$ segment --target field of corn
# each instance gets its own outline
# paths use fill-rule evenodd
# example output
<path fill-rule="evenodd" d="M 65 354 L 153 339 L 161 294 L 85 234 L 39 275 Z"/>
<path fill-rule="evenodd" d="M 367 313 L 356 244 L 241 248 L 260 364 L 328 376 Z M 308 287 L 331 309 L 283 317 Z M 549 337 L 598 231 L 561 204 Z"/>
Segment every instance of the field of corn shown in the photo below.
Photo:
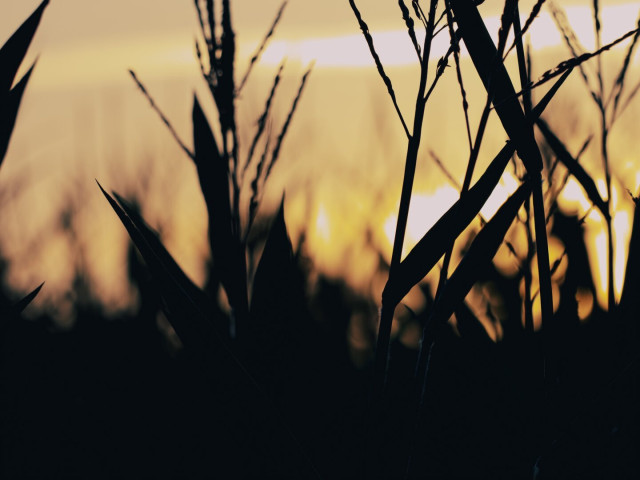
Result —
<path fill-rule="evenodd" d="M 199 188 L 194 195 L 206 229 L 200 279 L 194 280 L 168 248 L 160 211 L 149 221 L 146 193 L 154 161 L 135 179 L 115 177 L 117 185 L 139 185 L 119 192 L 102 178 L 74 185 L 75 203 L 56 214 L 57 227 L 76 254 L 71 265 L 57 265 L 72 279 L 64 297 L 46 297 L 47 277 L 25 291 L 9 281 L 21 265 L 0 251 L 0 478 L 308 478 L 629 479 L 640 475 L 639 405 L 640 223 L 637 146 L 625 154 L 633 173 L 621 165 L 618 130 L 637 141 L 634 103 L 640 87 L 634 62 L 640 35 L 640 24 L 603 41 L 602 1 L 589 2 L 595 48 L 583 47 L 559 0 L 401 0 L 393 2 L 413 60 L 413 83 L 397 82 L 366 19 L 370 2 L 343 1 L 379 81 L 372 101 L 382 113 L 377 130 L 365 143 L 391 165 L 394 178 L 380 178 L 365 204 L 373 208 L 392 191 L 394 212 L 388 225 L 375 216 L 360 238 L 348 238 L 354 249 L 368 249 L 372 259 L 367 266 L 343 256 L 339 275 L 322 265 L 322 247 L 332 239 L 323 214 L 303 209 L 293 230 L 289 221 L 290 192 L 312 192 L 313 178 L 298 181 L 285 147 L 297 135 L 297 162 L 305 162 L 305 145 L 326 144 L 326 154 L 340 158 L 341 138 L 315 140 L 312 124 L 293 130 L 305 108 L 310 82 L 323 82 L 312 59 L 293 80 L 285 60 L 278 64 L 259 98 L 251 84 L 266 77 L 258 71 L 292 0 L 277 8 L 246 65 L 238 63 L 234 1 L 194 0 L 195 62 L 205 87 L 190 97 L 190 138 L 166 112 L 142 74 L 131 65 L 131 86 L 150 113 L 144 122 L 160 121 L 181 162 L 196 171 Z M 126 295 L 117 308 L 100 295 L 87 266 L 100 251 L 81 238 L 77 224 L 80 193 L 92 190 L 129 238 L 122 265 Z M 44 0 L 0 48 L 0 180 L 6 165 L 14 128 L 28 118 L 18 114 L 38 65 L 24 65 L 28 49 L 55 1 Z M 443 178 L 456 195 L 448 205 L 426 204 L 423 216 L 439 212 L 425 233 L 409 238 L 420 176 Z M 530 44 L 530 32 L 545 11 L 562 39 L 562 61 L 540 66 Z M 464 167 L 436 150 L 432 124 L 454 115 L 459 121 L 450 137 L 464 153 Z M 362 178 L 348 178 L 326 194 L 348 218 L 370 214 L 344 190 Z M 8 235 L 12 189 L 0 181 L 0 236 Z M 575 118 L 562 93 L 573 88 L 594 115 Z M 601 233 L 596 250 L 589 246 L 587 230 L 597 223 Z M 568 211 L 565 198 L 578 191 L 583 207 Z M 499 10 L 498 23 L 487 21 L 486 3 Z M 582 139 L 570 135 L 585 123 L 590 134 Z M 13 187 L 18 192 L 33 179 L 27 177 Z M 363 148 L 358 162 L 374 161 Z M 401 142 L 387 140 L 396 128 Z M 600 261 L 600 279 L 591 266 Z"/>

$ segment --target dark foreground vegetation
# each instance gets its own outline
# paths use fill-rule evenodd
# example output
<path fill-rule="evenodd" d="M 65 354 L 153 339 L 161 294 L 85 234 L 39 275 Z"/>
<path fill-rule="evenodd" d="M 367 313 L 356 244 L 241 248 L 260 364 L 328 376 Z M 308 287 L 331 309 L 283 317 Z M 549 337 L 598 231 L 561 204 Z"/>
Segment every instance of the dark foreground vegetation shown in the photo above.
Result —
<path fill-rule="evenodd" d="M 577 295 L 585 291 L 595 298 L 580 218 L 564 216 L 555 204 L 569 174 L 576 178 L 607 225 L 611 260 L 611 204 L 602 198 L 590 176 L 542 118 L 544 108 L 574 68 L 580 71 L 601 114 L 600 146 L 609 196 L 614 172 L 607 151 L 607 133 L 637 90 L 624 87 L 626 74 L 639 34 L 630 31 L 631 43 L 611 92 L 603 87 L 601 70 L 583 70 L 584 62 L 610 48 L 599 44 L 596 54 L 583 53 L 565 30 L 573 57 L 532 82 L 522 34 L 531 23 L 520 24 L 517 1 L 506 1 L 497 46 L 490 40 L 474 2 L 463 0 L 431 1 L 424 11 L 419 2 L 398 2 L 421 67 L 414 122 L 406 122 L 357 3 L 349 1 L 407 135 L 406 169 L 392 260 L 379 266 L 388 275 L 378 325 L 362 320 L 358 345 L 349 339 L 356 318 L 375 318 L 380 299 L 359 298 L 347 285 L 316 274 L 301 245 L 291 246 L 284 219 L 284 202 L 265 228 L 258 214 L 262 194 L 310 73 L 306 72 L 276 135 L 271 133 L 271 106 L 283 68 L 279 68 L 250 146 L 239 149 L 234 105 L 263 47 L 237 85 L 234 76 L 234 36 L 228 0 L 218 8 L 213 1 L 196 2 L 203 41 L 196 51 L 220 118 L 211 124 L 195 98 L 193 110 L 193 150 L 176 137 L 197 170 L 208 213 L 212 263 L 204 290 L 191 283 L 141 216 L 135 201 L 102 191 L 136 246 L 129 255 L 130 280 L 139 297 L 137 313 L 108 318 L 79 273 L 75 285 L 75 328 L 60 332 L 45 314 L 29 322 L 20 315 L 38 290 L 24 298 L 4 286 L 0 335 L 0 473 L 3 478 L 169 478 L 634 478 L 638 473 L 638 323 L 640 275 L 640 212 L 636 209 L 623 294 L 616 303 L 610 266 L 608 308 L 594 307 L 586 320 L 579 317 Z M 459 75 L 459 41 L 463 41 L 487 90 L 486 107 L 474 136 L 468 121 L 469 164 L 460 199 L 403 259 L 401 249 L 427 102 L 451 58 Z M 29 73 L 12 87 L 16 73 L 48 1 L 44 2 L 0 51 L 0 103 L 1 109 L 0 153 L 4 155 Z M 519 175 L 521 186 L 473 236 L 459 265 L 452 264 L 453 243 L 470 225 L 509 164 Z M 484 130 L 492 105 L 510 139 L 472 186 L 471 181 Z M 491 261 L 513 224 L 527 232 L 527 246 L 511 246 L 518 271 L 506 277 Z M 501 325 L 502 337 L 494 343 L 465 297 L 475 283 L 491 288 L 486 317 Z M 447 56 L 429 73 L 430 40 L 443 27 L 452 41 Z M 511 28 L 520 72 L 519 95 L 503 66 Z M 553 235 L 565 245 L 563 274 L 549 261 L 546 236 Z M 400 305 L 410 289 L 421 289 L 427 305 L 419 312 Z M 434 298 L 422 280 L 440 260 L 440 282 Z M 532 101 L 534 86 L 555 82 L 538 103 Z M 534 304 L 540 295 L 542 329 L 534 330 Z M 415 327 L 423 333 L 417 348 L 403 333 Z M 559 306 L 553 311 L 553 282 L 559 286 Z M 593 3 L 596 31 L 600 30 L 598 1 Z M 268 42 L 283 10 L 264 39 Z M 151 99 L 139 78 L 133 77 L 146 96 Z M 413 28 L 422 22 L 426 35 Z M 464 100 L 463 78 L 457 75 Z M 218 301 L 223 288 L 227 301 Z"/>

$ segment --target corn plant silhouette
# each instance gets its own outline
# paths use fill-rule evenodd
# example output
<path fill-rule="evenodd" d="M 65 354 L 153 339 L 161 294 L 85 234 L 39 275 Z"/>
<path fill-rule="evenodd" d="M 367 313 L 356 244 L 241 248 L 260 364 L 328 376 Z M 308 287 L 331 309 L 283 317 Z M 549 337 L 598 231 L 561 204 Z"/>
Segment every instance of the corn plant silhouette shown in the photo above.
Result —
<path fill-rule="evenodd" d="M 526 224 L 529 242 L 529 260 L 536 252 L 542 315 L 542 361 L 537 370 L 550 388 L 557 382 L 558 375 L 556 353 L 552 347 L 553 305 L 547 234 L 549 214 L 545 211 L 542 157 L 534 136 L 534 124 L 538 125 L 558 158 L 583 187 L 594 205 L 602 211 L 610 229 L 608 205 L 599 196 L 594 182 L 568 153 L 540 117 L 544 109 L 574 68 L 582 69 L 585 61 L 596 58 L 619 42 L 633 36 L 621 73 L 623 79 L 639 30 L 632 30 L 604 47 L 598 40 L 596 52 L 576 55 L 546 72 L 535 82 L 530 80 L 530 69 L 526 58 L 523 37 L 545 1 L 537 1 L 522 28 L 517 0 L 505 0 L 496 46 L 493 41 L 477 8 L 480 3 L 463 0 L 430 1 L 424 10 L 417 0 L 412 1 L 413 15 L 424 27 L 424 38 L 420 41 L 411 12 L 403 0 L 397 2 L 420 65 L 420 77 L 411 131 L 399 107 L 393 85 L 375 49 L 373 38 L 354 0 L 349 1 L 351 7 L 407 137 L 407 149 L 401 196 L 388 280 L 382 296 L 373 377 L 370 429 L 376 431 L 375 425 L 384 421 L 391 393 L 386 390 L 389 381 L 391 328 L 395 309 L 409 290 L 419 283 L 443 257 L 436 297 L 426 315 L 415 374 L 418 420 L 413 426 L 414 435 L 407 472 L 411 475 L 419 474 L 411 463 L 411 451 L 415 451 L 416 438 L 424 434 L 425 425 L 422 419 L 429 369 L 434 345 L 443 334 L 442 329 L 452 314 L 469 319 L 469 309 L 463 309 L 465 296 L 487 269 L 522 205 L 529 213 L 529 201 L 533 204 L 533 237 L 528 218 Z M 460 88 L 470 151 L 465 177 L 460 192 L 460 198 L 435 224 L 403 259 L 402 251 L 418 154 L 422 138 L 426 105 L 451 56 L 455 59 L 457 78 Z M 518 155 L 526 172 L 519 187 L 483 227 L 452 274 L 448 272 L 454 241 L 471 223 L 493 190 L 514 153 Z M 464 44 L 488 94 L 474 140 L 469 124 L 467 97 L 459 64 L 459 41 Z M 472 187 L 471 181 L 488 118 L 492 111 L 496 113 L 510 140 Z M 445 29 L 449 30 L 450 46 L 444 57 L 439 60 L 429 87 L 429 60 L 433 36 Z M 516 91 L 503 63 L 514 47 L 517 53 L 521 90 Z M 532 325 L 531 278 L 528 262 L 524 271 L 527 282 L 525 304 L 526 323 Z M 535 88 L 559 76 L 558 80 L 537 105 L 532 105 L 531 92 Z M 512 27 L 514 31 L 513 45 L 507 50 L 507 38 Z M 624 86 L 623 80 L 617 80 L 611 99 Z M 594 3 L 598 38 L 600 34 L 597 2 Z M 593 94 L 599 105 L 605 107 L 601 95 Z M 385 454 L 373 448 L 371 457 Z M 606 131 L 602 138 L 603 150 L 606 145 Z M 601 66 L 597 77 L 602 84 Z M 438 27 L 446 17 L 447 26 Z M 445 7 L 438 16 L 439 4 Z M 605 170 L 609 168 L 604 152 Z"/>
<path fill-rule="evenodd" d="M 125 227 L 148 267 L 162 296 L 164 309 L 173 327 L 187 349 L 200 359 L 212 381 L 220 385 L 222 400 L 232 415 L 242 416 L 256 438 L 256 449 L 281 462 L 280 467 L 293 475 L 316 476 L 317 472 L 276 409 L 263 384 L 246 365 L 254 347 L 269 341 L 257 338 L 259 316 L 277 320 L 281 306 L 268 301 L 274 293 L 274 283 L 282 283 L 282 272 L 287 272 L 294 259 L 284 220 L 284 199 L 273 222 L 253 280 L 251 303 L 248 296 L 249 282 L 247 271 L 247 241 L 256 217 L 266 184 L 279 158 L 282 146 L 311 70 L 305 72 L 287 115 L 277 136 L 270 138 L 271 109 L 283 70 L 284 64 L 277 71 L 263 111 L 258 120 L 254 137 L 245 157 L 241 155 L 236 114 L 238 96 L 276 27 L 286 6 L 284 1 L 238 86 L 235 79 L 235 34 L 232 27 L 230 1 L 222 0 L 221 6 L 212 0 L 195 1 L 195 6 L 205 48 L 196 40 L 196 53 L 203 77 L 207 83 L 218 114 L 219 131 L 214 132 L 198 100 L 194 97 L 192 116 L 193 126 L 193 150 L 186 146 L 134 72 L 130 70 L 131 76 L 188 157 L 194 162 L 208 214 L 209 234 L 213 268 L 210 274 L 224 287 L 231 309 L 229 318 L 221 317 L 213 300 L 187 277 L 134 207 L 115 192 L 111 195 L 99 187 Z M 259 462 L 249 466 L 238 460 L 236 474 L 244 468 L 258 469 Z M 249 195 L 248 212 L 241 211 L 242 195 Z M 263 138 L 262 152 L 257 151 Z"/>

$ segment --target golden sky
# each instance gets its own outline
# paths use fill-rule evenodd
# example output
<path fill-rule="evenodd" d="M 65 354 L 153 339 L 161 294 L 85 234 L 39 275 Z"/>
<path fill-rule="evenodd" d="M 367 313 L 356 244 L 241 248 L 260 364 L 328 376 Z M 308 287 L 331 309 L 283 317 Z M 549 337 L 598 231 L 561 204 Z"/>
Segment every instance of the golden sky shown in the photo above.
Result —
<path fill-rule="evenodd" d="M 92 276 L 114 304 L 124 295 L 117 287 L 125 277 L 123 240 L 126 235 L 93 184 L 94 178 L 124 193 L 139 190 L 144 176 L 146 202 L 160 206 L 145 212 L 151 224 L 165 229 L 167 244 L 188 273 L 199 281 L 203 275 L 201 261 L 206 248 L 204 213 L 193 168 L 174 143 L 126 73 L 132 67 L 173 122 L 180 136 L 190 145 L 190 114 L 193 91 L 197 92 L 211 119 L 215 116 L 198 70 L 193 45 L 198 29 L 192 0 L 51 0 L 27 59 L 40 58 L 27 92 L 0 180 L 0 190 L 25 185 L 10 203 L 3 204 L 6 239 L 0 243 L 11 258 L 21 258 L 45 233 L 55 231 L 56 212 L 69 202 L 77 204 L 88 256 L 93 259 Z M 376 257 L 362 242 L 373 224 L 376 247 L 389 254 L 388 230 L 393 230 L 405 146 L 403 137 L 347 0 L 290 0 L 274 39 L 242 96 L 239 112 L 244 138 L 248 139 L 279 62 L 288 57 L 275 119 L 283 119 L 305 65 L 315 59 L 315 69 L 284 147 L 282 165 L 268 193 L 275 202 L 286 188 L 289 223 L 294 237 L 305 225 L 317 234 L 309 242 L 319 266 L 336 275 L 346 266 L 357 285 L 368 282 Z M 456 199 L 456 192 L 428 159 L 428 148 L 447 160 L 454 175 L 462 176 L 465 155 L 452 132 L 459 132 L 462 124 L 456 81 L 443 81 L 428 108 L 424 152 L 421 156 L 408 239 L 415 242 L 428 228 L 442 208 Z M 411 113 L 416 82 L 415 60 L 395 1 L 361 0 L 357 3 L 372 31 L 384 64 L 388 66 L 402 108 Z M 240 71 L 279 8 L 280 0 L 236 0 L 232 2 Z M 59 265 L 71 252 L 58 233 L 39 255 L 21 262 L 21 270 L 12 272 L 11 282 L 26 289 L 47 278 L 49 293 L 69 281 L 69 272 Z M 566 142 L 576 150 L 590 131 L 588 100 L 578 78 L 573 78 L 549 110 L 574 119 L 564 126 Z M 568 56 L 545 9 L 531 30 L 535 71 L 539 74 Z M 636 26 L 640 2 L 601 1 L 605 43 Z M 637 163 L 627 154 L 635 133 L 621 125 L 612 151 L 620 178 L 620 204 L 625 206 L 624 188 L 638 189 Z M 590 1 L 560 1 L 587 50 L 594 47 Z M 2 42 L 38 4 L 39 0 L 3 0 L 0 18 L 0 38 Z M 480 157 L 486 163 L 507 138 L 494 121 Z M 469 63 L 462 65 L 469 80 L 472 119 L 485 101 Z M 486 0 L 482 7 L 490 29 L 497 30 L 500 0 Z M 434 47 L 435 57 L 447 46 L 445 36 Z M 603 232 L 593 227 L 591 242 L 595 245 Z M 534 1 L 521 1 L 521 13 L 526 14 Z M 599 166 L 587 158 L 585 163 L 595 175 Z M 503 196 L 514 184 L 505 176 Z M 619 59 L 622 49 L 609 55 Z"/>

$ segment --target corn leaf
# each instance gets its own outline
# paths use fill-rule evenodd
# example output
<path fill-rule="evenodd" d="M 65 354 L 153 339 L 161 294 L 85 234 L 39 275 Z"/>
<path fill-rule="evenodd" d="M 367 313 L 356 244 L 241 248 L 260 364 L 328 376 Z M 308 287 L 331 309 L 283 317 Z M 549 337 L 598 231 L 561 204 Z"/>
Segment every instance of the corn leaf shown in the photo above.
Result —
<path fill-rule="evenodd" d="M 398 266 L 392 277 L 388 281 L 383 293 L 383 303 L 390 302 L 398 303 L 409 291 L 416 284 L 425 277 L 450 246 L 452 240 L 456 238 L 472 221 L 491 194 L 514 152 L 513 142 L 508 142 L 495 158 L 475 185 L 452 206 L 421 239 Z"/>
<path fill-rule="evenodd" d="M 499 54 L 474 3 L 467 0 L 451 0 L 450 2 L 463 39 L 478 73 L 488 93 L 493 96 L 492 101 L 502 124 L 509 137 L 515 142 L 519 156 L 521 157 L 528 171 L 533 172 L 542 170 L 542 159 L 534 138 L 532 130 L 528 123 L 517 99 L 515 90 Z"/>
<path fill-rule="evenodd" d="M 0 97 L 0 165 L 4 159 L 15 124 L 19 108 L 23 94 L 35 64 L 34 64 L 16 85 L 7 94 Z"/>
<path fill-rule="evenodd" d="M 573 158 L 564 145 L 552 131 L 546 122 L 539 118 L 536 122 L 540 130 L 547 142 L 558 158 L 578 181 L 588 196 L 591 202 L 601 211 L 605 218 L 609 217 L 608 207 L 598 192 L 595 182 L 578 162 Z"/>
<path fill-rule="evenodd" d="M 113 191 L 113 195 L 124 212 L 133 224 L 141 237 L 153 252 L 156 257 L 162 264 L 165 270 L 176 282 L 180 284 L 181 288 L 198 306 L 200 310 L 210 316 L 211 308 L 209 305 L 210 300 L 191 280 L 183 271 L 163 245 L 156 231 L 149 226 L 135 208 L 119 195 Z"/>
<path fill-rule="evenodd" d="M 251 310 L 252 314 L 265 309 L 281 308 L 279 303 L 287 300 L 280 294 L 284 285 L 284 293 L 286 297 L 286 287 L 289 282 L 291 269 L 294 258 L 292 245 L 287 231 L 284 214 L 284 197 L 274 219 L 254 277 Z"/>
<path fill-rule="evenodd" d="M 437 300 L 430 321 L 435 324 L 446 321 L 461 304 L 482 271 L 488 268 L 502 242 L 520 207 L 529 196 L 531 192 L 531 185 L 529 181 L 519 187 L 500 208 L 492 218 L 477 235 L 460 263 L 446 284 L 441 295 Z"/>
<path fill-rule="evenodd" d="M 220 279 L 226 291 L 233 306 L 242 301 L 243 282 L 236 278 L 238 269 L 244 268 L 237 262 L 240 248 L 232 233 L 232 226 L 229 179 L 229 164 L 220 153 L 212 131 L 203 111 L 196 97 L 194 95 L 193 114 L 194 159 L 202 192 L 205 200 L 209 219 L 209 237 L 214 265 L 220 275 Z"/>
<path fill-rule="evenodd" d="M 6 94 L 10 90 L 18 70 L 25 56 L 39 24 L 43 12 L 50 0 L 44 0 L 39 6 L 7 41 L 0 49 L 0 95 Z"/>

